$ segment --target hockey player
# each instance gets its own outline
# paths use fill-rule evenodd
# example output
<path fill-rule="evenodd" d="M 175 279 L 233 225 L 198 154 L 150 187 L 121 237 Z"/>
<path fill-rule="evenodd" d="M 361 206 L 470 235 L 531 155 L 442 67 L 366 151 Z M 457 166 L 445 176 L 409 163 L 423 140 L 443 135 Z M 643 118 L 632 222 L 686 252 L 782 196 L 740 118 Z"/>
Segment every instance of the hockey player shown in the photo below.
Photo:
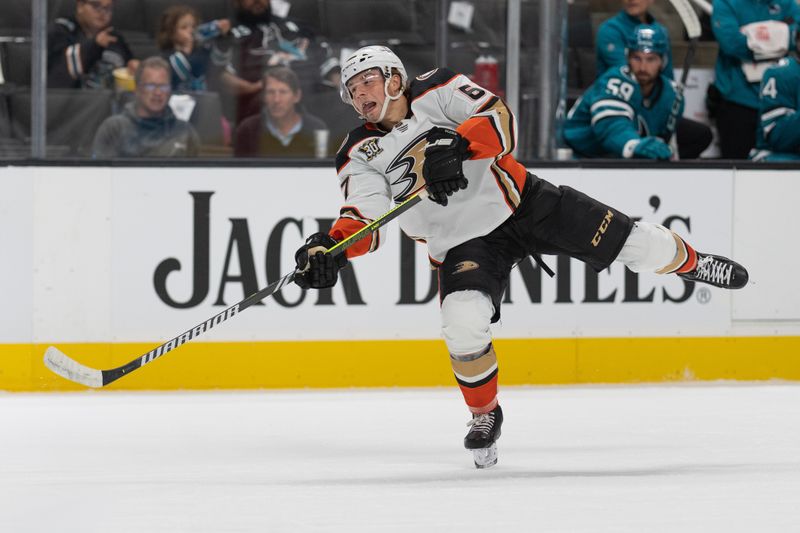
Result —
<path fill-rule="evenodd" d="M 663 25 L 659 24 L 648 10 L 653 5 L 653 0 L 622 0 L 623 8 L 616 16 L 603 22 L 598 29 L 596 42 L 597 64 L 597 75 L 600 76 L 611 68 L 623 66 L 628 63 L 628 56 L 626 52 L 635 29 L 642 24 L 656 27 L 658 32 L 664 36 L 664 49 L 662 55 L 662 74 L 671 80 L 674 79 L 674 74 L 671 48 L 667 30 Z M 711 129 L 703 123 L 678 115 L 674 129 L 680 159 L 696 159 L 706 150 L 713 140 Z"/>
<path fill-rule="evenodd" d="M 638 25 L 630 36 L 627 48 L 627 65 L 610 69 L 593 84 L 571 109 L 564 125 L 564 139 L 578 157 L 612 157 L 658 159 L 667 160 L 672 156 L 672 149 L 667 143 L 671 135 L 668 125 L 673 105 L 679 105 L 677 116 L 681 115 L 683 108 L 683 100 L 678 98 L 673 81 L 663 74 L 667 44 L 667 38 L 660 26 Z"/>
<path fill-rule="evenodd" d="M 342 97 L 366 122 L 349 135 L 337 153 L 336 164 L 344 202 L 338 219 L 328 233 L 313 233 L 296 253 L 296 283 L 303 288 L 327 288 L 336 284 L 339 270 L 352 258 L 376 250 L 382 241 L 380 230 L 335 256 L 323 252 L 385 212 L 393 201 L 398 203 L 425 187 L 432 201 L 421 203 L 399 221 L 406 235 L 426 244 L 432 264 L 438 268 L 442 329 L 455 376 L 472 417 L 464 443 L 480 469 L 497 463 L 496 443 L 504 417 L 497 398 L 498 368 L 489 325 L 499 319 L 501 301 L 512 266 L 530 254 L 563 254 L 583 260 L 599 272 L 616 259 L 635 271 L 655 271 L 730 289 L 744 287 L 749 276 L 742 266 L 724 257 L 697 252 L 681 238 L 662 226 L 638 221 L 567 186 L 558 187 L 529 173 L 513 156 L 517 132 L 514 117 L 501 99 L 463 76 L 445 69 L 435 69 L 409 82 L 400 58 L 384 46 L 366 46 L 347 58 L 342 68 Z"/>
<path fill-rule="evenodd" d="M 794 54 L 790 57 L 784 58 L 775 66 L 770 68 L 765 72 L 760 89 L 760 118 L 757 139 L 757 148 L 752 156 L 753 160 L 774 161 L 793 161 L 800 160 L 800 56 Z M 800 50 L 800 32 L 797 33 L 797 39 Z"/>

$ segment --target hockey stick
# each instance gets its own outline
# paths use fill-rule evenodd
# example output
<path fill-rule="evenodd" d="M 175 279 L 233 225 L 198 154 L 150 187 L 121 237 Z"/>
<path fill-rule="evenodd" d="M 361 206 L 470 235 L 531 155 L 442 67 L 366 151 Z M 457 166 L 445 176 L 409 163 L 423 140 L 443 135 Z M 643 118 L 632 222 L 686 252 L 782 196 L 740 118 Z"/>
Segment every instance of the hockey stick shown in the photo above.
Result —
<path fill-rule="evenodd" d="M 95 369 L 77 362 L 52 345 L 46 349 L 43 363 L 52 371 L 62 377 L 85 386 L 99 388 L 107 385 L 164 355 L 170 351 L 194 339 L 274 293 L 293 281 L 298 272 L 295 270 L 214 316 L 122 366 L 106 370 Z M 422 189 L 417 192 L 357 232 L 333 246 L 326 253 L 338 255 L 357 242 L 371 234 L 392 220 L 396 218 L 427 197 L 427 191 Z"/>
<path fill-rule="evenodd" d="M 694 4 L 708 15 L 713 15 L 713 7 L 711 3 L 705 0 L 692 0 Z"/>
<path fill-rule="evenodd" d="M 681 78 L 677 88 L 677 97 L 674 102 L 668 119 L 667 126 L 669 137 L 668 141 L 671 145 L 674 139 L 680 108 L 683 101 L 683 95 L 688 78 L 689 72 L 695 53 L 696 44 L 702 32 L 700 21 L 698 16 L 694 9 L 688 0 L 669 0 L 677 12 L 686 30 L 689 41 L 689 45 L 684 60 Z"/>

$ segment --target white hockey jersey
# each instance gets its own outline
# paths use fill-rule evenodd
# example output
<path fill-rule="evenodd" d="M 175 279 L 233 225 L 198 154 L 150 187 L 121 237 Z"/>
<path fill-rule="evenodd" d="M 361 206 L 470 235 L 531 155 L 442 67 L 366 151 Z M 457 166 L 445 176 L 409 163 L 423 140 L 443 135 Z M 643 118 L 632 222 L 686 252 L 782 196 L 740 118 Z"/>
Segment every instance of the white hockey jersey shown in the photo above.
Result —
<path fill-rule="evenodd" d="M 389 209 L 392 201 L 400 203 L 426 185 L 422 172 L 427 133 L 434 126 L 454 129 L 470 141 L 471 157 L 462 164 L 468 187 L 453 194 L 446 207 L 427 200 L 419 204 L 399 219 L 400 226 L 410 238 L 427 243 L 429 256 L 433 263 L 442 263 L 448 250 L 470 239 L 488 234 L 510 216 L 519 205 L 527 173 L 525 168 L 510 155 L 516 144 L 516 124 L 513 116 L 500 98 L 470 81 L 467 77 L 445 69 L 437 69 L 415 78 L 410 85 L 410 114 L 389 132 L 382 131 L 375 124 L 367 123 L 352 131 L 339 149 L 336 160 L 339 181 L 345 202 L 329 234 L 338 241 L 354 233 Z M 379 232 L 347 249 L 348 258 L 376 250 L 383 240 Z"/>

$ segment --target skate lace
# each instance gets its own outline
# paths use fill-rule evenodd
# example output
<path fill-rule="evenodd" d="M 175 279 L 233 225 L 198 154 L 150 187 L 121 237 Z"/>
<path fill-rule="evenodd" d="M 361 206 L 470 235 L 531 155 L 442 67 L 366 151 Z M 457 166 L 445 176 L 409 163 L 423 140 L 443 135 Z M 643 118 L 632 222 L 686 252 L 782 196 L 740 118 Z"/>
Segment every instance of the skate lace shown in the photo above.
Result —
<path fill-rule="evenodd" d="M 467 427 L 471 426 L 473 431 L 480 432 L 484 434 L 488 434 L 491 430 L 494 424 L 494 417 L 492 413 L 485 413 L 478 416 L 472 419 L 467 422 Z"/>
<path fill-rule="evenodd" d="M 707 256 L 698 260 L 696 271 L 698 276 L 703 276 L 707 277 L 710 276 L 713 259 L 711 256 Z"/>
<path fill-rule="evenodd" d="M 705 280 L 725 284 L 730 284 L 733 270 L 733 266 L 720 261 L 716 261 L 709 255 L 698 260 L 696 271 L 696 277 L 701 280 Z"/>

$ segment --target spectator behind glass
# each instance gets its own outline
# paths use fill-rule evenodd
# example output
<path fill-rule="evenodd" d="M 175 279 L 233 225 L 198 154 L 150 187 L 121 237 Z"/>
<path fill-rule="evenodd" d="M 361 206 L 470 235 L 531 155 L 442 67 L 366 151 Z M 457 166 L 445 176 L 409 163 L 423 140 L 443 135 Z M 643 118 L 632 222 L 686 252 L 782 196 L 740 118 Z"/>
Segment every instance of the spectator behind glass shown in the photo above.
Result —
<path fill-rule="evenodd" d="M 206 76 L 215 50 L 212 46 L 213 39 L 227 34 L 230 28 L 230 20 L 222 19 L 199 25 L 199 16 L 194 8 L 184 5 L 176 5 L 166 9 L 162 15 L 157 37 L 157 43 L 172 68 L 172 91 L 202 91 L 207 90 Z M 222 56 L 219 61 L 225 61 Z"/>
<path fill-rule="evenodd" d="M 578 157 L 616 157 L 667 160 L 672 156 L 672 148 L 663 140 L 671 137 L 667 127 L 673 105 L 679 105 L 679 112 L 683 111 L 683 100 L 678 98 L 671 79 L 662 73 L 668 39 L 662 27 L 654 25 L 639 25 L 633 31 L 628 43 L 627 65 L 610 69 L 595 82 L 571 109 L 564 125 L 564 139 Z"/>
<path fill-rule="evenodd" d="M 193 157 L 199 153 L 199 138 L 193 127 L 187 122 L 177 119 L 168 104 L 171 93 L 169 64 L 162 57 L 150 57 L 141 62 L 135 74 L 136 88 L 134 101 L 125 105 L 122 113 L 108 118 L 99 127 L 93 143 L 93 158 L 104 159 L 118 157 Z"/>
<path fill-rule="evenodd" d="M 263 108 L 260 114 L 251 116 L 244 120 L 236 130 L 235 155 L 239 157 L 265 157 L 269 156 L 288 157 L 313 157 L 316 152 L 315 132 L 328 131 L 327 125 L 321 120 L 301 109 L 302 92 L 297 75 L 287 67 L 278 66 L 268 69 L 263 76 L 264 91 L 262 97 Z M 326 155 L 330 155 L 327 145 L 322 151 Z M 320 133 L 316 135 L 328 136 Z"/>
<path fill-rule="evenodd" d="M 790 35 L 795 32 L 800 10 L 795 0 L 715 0 L 713 5 L 712 28 L 719 45 L 719 51 L 715 68 L 715 82 L 709 89 L 709 111 L 715 118 L 719 136 L 721 157 L 727 159 L 745 159 L 756 142 L 756 132 L 758 127 L 759 87 L 765 69 L 789 52 L 789 46 L 795 47 Z"/>
<path fill-rule="evenodd" d="M 228 115 L 238 123 L 246 117 L 258 113 L 260 108 L 259 95 L 262 88 L 262 74 L 266 68 L 279 65 L 289 66 L 298 73 L 302 87 L 309 87 L 323 79 L 337 87 L 339 77 L 338 60 L 328 56 L 325 50 L 314 42 L 312 33 L 301 28 L 293 21 L 276 16 L 270 12 L 270 0 L 233 0 L 236 12 L 234 26 L 229 33 L 229 39 L 221 41 L 220 49 L 227 53 L 228 61 L 220 73 L 221 83 L 220 91 L 229 95 L 224 101 Z"/>
<path fill-rule="evenodd" d="M 774 161 L 800 161 L 800 57 L 796 53 L 789 57 L 785 58 L 765 72 L 760 89 L 760 117 L 757 140 L 757 149 L 750 154 L 753 160 Z M 800 33 L 798 31 L 796 44 L 800 51 Z"/>
<path fill-rule="evenodd" d="M 597 68 L 598 76 L 605 72 L 610 68 L 625 65 L 626 61 L 625 49 L 629 38 L 637 25 L 644 24 L 658 25 L 667 36 L 669 34 L 665 27 L 657 22 L 653 16 L 648 10 L 653 4 L 655 0 L 622 0 L 622 10 L 615 16 L 605 21 L 598 27 L 596 40 Z M 671 47 L 668 41 L 666 56 L 666 62 L 663 67 L 663 74 L 670 78 L 674 78 Z"/>
<path fill-rule="evenodd" d="M 122 35 L 116 32 L 111 24 L 113 7 L 113 0 L 76 0 L 75 17 L 56 19 L 48 34 L 48 87 L 57 88 L 114 88 L 113 70 L 126 66 L 131 73 L 135 71 L 138 65 Z"/>

